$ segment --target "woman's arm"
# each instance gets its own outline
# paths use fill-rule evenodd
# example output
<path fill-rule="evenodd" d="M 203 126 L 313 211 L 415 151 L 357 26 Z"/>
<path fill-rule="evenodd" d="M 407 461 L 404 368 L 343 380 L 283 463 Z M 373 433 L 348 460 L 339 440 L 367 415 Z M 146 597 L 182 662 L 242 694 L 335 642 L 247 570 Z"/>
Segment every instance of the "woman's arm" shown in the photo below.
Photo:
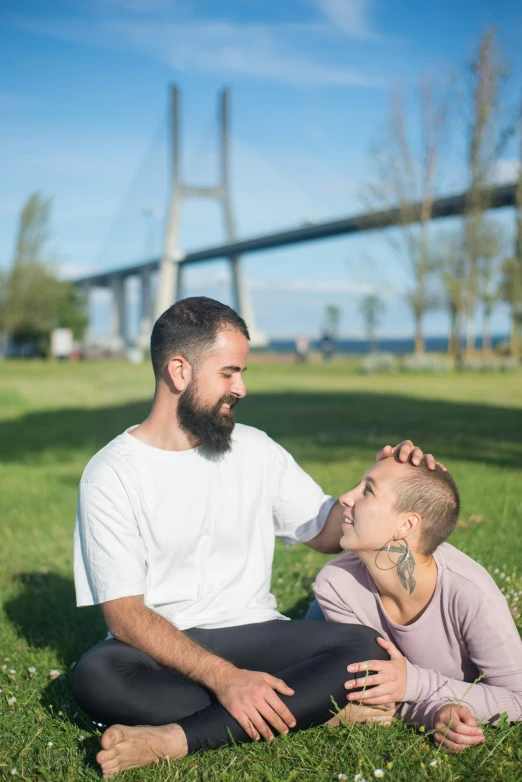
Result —
<path fill-rule="evenodd" d="M 352 608 L 332 584 L 328 576 L 328 571 L 332 572 L 332 564 L 326 566 L 319 573 L 313 586 L 315 596 L 318 601 L 320 606 L 327 621 L 339 623 L 354 624 L 360 625 L 364 624 L 357 616 Z"/>
<path fill-rule="evenodd" d="M 483 605 L 463 634 L 472 661 L 479 672 L 479 682 L 465 682 L 445 676 L 436 670 L 429 670 L 407 662 L 407 686 L 400 713 L 404 720 L 423 723 L 430 730 L 433 725 L 433 719 L 438 709 L 446 702 L 461 703 L 470 707 L 480 722 L 495 722 L 502 713 L 507 712 L 509 721 L 522 721 L 522 642 L 509 611 L 505 598 L 500 594 Z"/>

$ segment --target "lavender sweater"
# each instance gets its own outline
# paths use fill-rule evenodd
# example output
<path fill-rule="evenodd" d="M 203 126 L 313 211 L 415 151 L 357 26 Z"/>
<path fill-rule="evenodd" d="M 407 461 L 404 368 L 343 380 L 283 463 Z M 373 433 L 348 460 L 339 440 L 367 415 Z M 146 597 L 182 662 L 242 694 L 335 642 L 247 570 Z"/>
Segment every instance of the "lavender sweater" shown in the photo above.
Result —
<path fill-rule="evenodd" d="M 318 575 L 314 586 L 315 594 L 328 621 L 366 625 L 373 628 L 396 645 L 407 659 L 407 684 L 404 698 L 398 712 L 403 719 L 432 729 L 434 716 L 439 707 L 448 701 L 461 702 L 469 706 L 481 722 L 493 721 L 506 711 L 511 721 L 522 721 L 522 642 L 511 615 L 505 598 L 485 569 L 469 557 L 448 543 L 443 543 L 434 553 L 438 571 L 436 588 L 431 602 L 416 621 L 406 626 L 399 625 L 390 620 L 383 608 L 377 588 L 366 567 L 354 553 L 348 551 L 327 564 Z M 485 677 L 478 683 L 472 684 L 482 673 Z"/>

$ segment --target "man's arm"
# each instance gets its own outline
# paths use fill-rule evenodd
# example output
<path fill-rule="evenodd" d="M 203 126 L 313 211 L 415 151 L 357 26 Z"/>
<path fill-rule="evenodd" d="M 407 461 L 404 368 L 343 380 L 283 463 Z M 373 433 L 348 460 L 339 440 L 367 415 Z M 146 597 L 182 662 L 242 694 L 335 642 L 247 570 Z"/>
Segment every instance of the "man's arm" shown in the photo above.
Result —
<path fill-rule="evenodd" d="M 262 736 L 266 739 L 274 738 L 269 724 L 281 733 L 285 733 L 296 724 L 292 714 L 276 694 L 293 695 L 293 691 L 281 680 L 266 673 L 243 670 L 220 658 L 194 642 L 162 616 L 153 611 L 144 604 L 143 595 L 115 599 L 101 604 L 104 618 L 114 638 L 147 653 L 163 666 L 176 670 L 213 691 L 221 703 L 252 739 L 257 740 Z"/>
<path fill-rule="evenodd" d="M 343 508 L 337 500 L 329 512 L 324 525 L 320 533 L 304 544 L 319 552 L 326 554 L 333 554 L 341 552 L 340 541 L 342 536 Z"/>

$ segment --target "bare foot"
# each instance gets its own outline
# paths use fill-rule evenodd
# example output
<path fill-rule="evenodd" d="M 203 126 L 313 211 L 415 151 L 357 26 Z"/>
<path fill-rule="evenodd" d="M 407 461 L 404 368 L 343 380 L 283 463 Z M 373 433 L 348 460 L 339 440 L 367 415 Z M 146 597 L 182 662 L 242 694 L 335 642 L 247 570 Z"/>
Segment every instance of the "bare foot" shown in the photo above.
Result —
<path fill-rule="evenodd" d="M 105 779 L 111 778 L 128 769 L 147 765 L 165 759 L 178 759 L 186 756 L 188 751 L 187 743 L 185 734 L 181 727 L 175 724 L 157 727 L 147 726 L 130 727 L 121 725 L 114 725 L 107 729 L 101 739 L 102 749 L 98 754 L 96 758 L 101 767 Z"/>
<path fill-rule="evenodd" d="M 395 704 L 389 704 L 374 706 L 367 706 L 350 703 L 339 714 L 333 717 L 326 723 L 332 727 L 338 727 L 342 724 L 367 723 L 374 722 L 383 726 L 388 726 L 392 724 L 392 720 L 396 712 Z"/>

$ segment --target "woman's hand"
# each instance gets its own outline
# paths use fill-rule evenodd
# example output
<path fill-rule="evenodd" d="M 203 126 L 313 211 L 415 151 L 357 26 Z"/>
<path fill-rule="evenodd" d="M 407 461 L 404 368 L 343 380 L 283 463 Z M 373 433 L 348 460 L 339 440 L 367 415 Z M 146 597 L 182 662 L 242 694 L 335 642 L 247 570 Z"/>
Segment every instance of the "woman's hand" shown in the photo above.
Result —
<path fill-rule="evenodd" d="M 446 704 L 437 711 L 433 725 L 435 731 L 433 735 L 436 746 L 443 745 L 453 752 L 460 752 L 468 747 L 484 742 L 484 735 L 470 709 L 466 706 L 454 704 Z"/>
<path fill-rule="evenodd" d="M 351 680 L 345 683 L 345 689 L 350 690 L 360 687 L 365 687 L 364 692 L 351 692 L 346 698 L 351 702 L 357 702 L 372 706 L 386 704 L 391 702 L 398 703 L 402 701 L 406 690 L 407 672 L 406 659 L 394 645 L 393 643 L 378 636 L 377 641 L 379 645 L 387 651 L 390 656 L 390 661 L 374 660 L 349 665 L 347 669 L 350 673 L 366 672 L 364 677 Z M 376 672 L 369 675 L 368 671 Z"/>
<path fill-rule="evenodd" d="M 391 456 L 396 456 L 400 462 L 407 462 L 409 458 L 413 465 L 418 466 L 424 457 L 424 453 L 419 447 L 415 446 L 411 440 L 405 440 L 394 447 L 387 445 L 382 448 L 376 455 L 376 462 L 380 461 Z M 436 462 L 432 454 L 425 454 L 426 460 L 428 468 L 433 470 L 438 465 L 445 471 L 447 471 L 445 466 L 441 462 Z"/>

